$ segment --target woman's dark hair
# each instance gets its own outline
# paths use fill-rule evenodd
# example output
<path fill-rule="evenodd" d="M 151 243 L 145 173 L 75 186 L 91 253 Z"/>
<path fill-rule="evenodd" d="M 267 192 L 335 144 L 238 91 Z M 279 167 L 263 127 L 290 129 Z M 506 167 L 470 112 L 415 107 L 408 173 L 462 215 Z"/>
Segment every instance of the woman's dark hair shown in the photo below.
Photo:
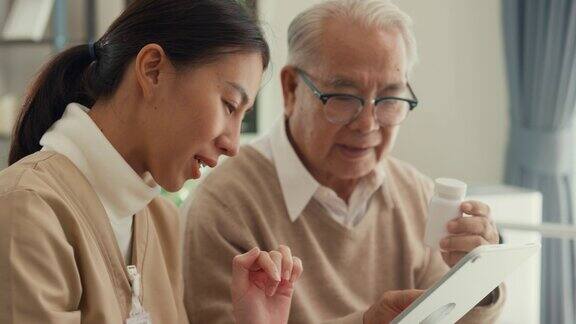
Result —
<path fill-rule="evenodd" d="M 269 49 L 262 32 L 255 19 L 244 7 L 235 0 L 134 0 L 112 24 L 107 31 L 93 46 L 85 45 L 74 46 L 54 57 L 41 71 L 29 90 L 14 130 L 9 157 L 9 164 L 13 164 L 22 158 L 41 149 L 39 142 L 44 133 L 62 116 L 67 105 L 73 101 L 90 108 L 98 98 L 107 98 L 113 95 L 118 87 L 127 67 L 145 45 L 153 43 L 160 45 L 176 68 L 185 68 L 214 61 L 223 54 L 239 52 L 261 52 L 264 69 L 268 67 L 269 59 Z"/>

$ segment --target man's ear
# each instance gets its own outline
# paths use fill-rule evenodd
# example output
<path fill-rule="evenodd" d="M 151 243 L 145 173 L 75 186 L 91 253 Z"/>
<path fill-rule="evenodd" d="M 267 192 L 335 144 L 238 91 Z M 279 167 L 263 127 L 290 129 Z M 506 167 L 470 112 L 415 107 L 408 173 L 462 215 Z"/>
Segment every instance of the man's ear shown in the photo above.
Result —
<path fill-rule="evenodd" d="M 153 94 L 155 89 L 159 83 L 161 70 L 167 68 L 168 59 L 162 47 L 157 44 L 148 44 L 141 49 L 136 58 L 134 67 L 136 76 L 136 78 L 144 96 L 150 98 Z"/>
<path fill-rule="evenodd" d="M 287 117 L 290 117 L 293 112 L 295 107 L 296 97 L 296 91 L 298 84 L 297 79 L 298 75 L 295 67 L 291 66 L 285 66 L 281 72 L 281 79 L 282 89 L 284 101 L 284 112 Z"/>

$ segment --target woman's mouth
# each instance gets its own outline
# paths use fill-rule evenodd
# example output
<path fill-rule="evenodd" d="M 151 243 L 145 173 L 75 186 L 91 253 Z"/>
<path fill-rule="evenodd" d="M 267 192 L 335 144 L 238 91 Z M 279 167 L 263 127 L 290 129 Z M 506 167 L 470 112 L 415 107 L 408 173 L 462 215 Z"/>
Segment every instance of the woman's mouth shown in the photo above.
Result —
<path fill-rule="evenodd" d="M 194 159 L 194 166 L 192 172 L 192 177 L 193 179 L 197 179 L 201 177 L 202 173 L 201 169 L 204 168 L 208 167 L 212 168 L 216 166 L 217 162 L 215 160 L 200 156 L 195 156 Z"/>

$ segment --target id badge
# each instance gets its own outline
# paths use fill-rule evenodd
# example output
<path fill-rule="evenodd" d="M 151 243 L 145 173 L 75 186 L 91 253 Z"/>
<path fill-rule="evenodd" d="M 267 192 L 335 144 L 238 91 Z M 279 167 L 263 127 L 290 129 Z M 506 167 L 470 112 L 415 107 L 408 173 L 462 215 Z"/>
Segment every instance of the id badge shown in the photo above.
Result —
<path fill-rule="evenodd" d="M 145 312 L 143 312 L 141 313 L 130 317 L 126 320 L 126 324 L 152 324 L 152 321 L 150 316 L 149 313 Z"/>

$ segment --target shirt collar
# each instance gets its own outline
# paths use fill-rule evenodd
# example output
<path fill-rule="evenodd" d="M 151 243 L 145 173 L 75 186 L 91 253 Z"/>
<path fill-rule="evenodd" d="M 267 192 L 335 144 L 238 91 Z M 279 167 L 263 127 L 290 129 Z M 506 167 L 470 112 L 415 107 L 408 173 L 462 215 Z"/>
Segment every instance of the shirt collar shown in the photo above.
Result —
<path fill-rule="evenodd" d="M 308 171 L 301 161 L 288 138 L 286 128 L 286 121 L 283 115 L 276 123 L 270 133 L 270 140 L 272 156 L 286 205 L 289 217 L 292 222 L 296 221 L 299 216 L 309 202 L 320 185 Z"/>
<path fill-rule="evenodd" d="M 296 221 L 311 199 L 318 195 L 324 194 L 328 191 L 333 192 L 332 189 L 323 186 L 314 178 L 303 164 L 289 140 L 286 127 L 286 120 L 283 115 L 275 124 L 268 135 L 270 143 L 273 163 L 275 166 L 289 217 L 292 222 Z M 371 196 L 375 191 L 383 185 L 385 176 L 384 166 L 381 162 L 375 170 L 361 180 L 353 195 L 360 197 L 359 201 L 367 200 L 366 196 Z"/>
<path fill-rule="evenodd" d="M 89 109 L 77 103 L 71 103 L 67 107 L 63 115 L 43 136 L 40 141 L 44 150 L 52 150 L 64 155 L 74 163 L 89 181 L 97 194 L 111 220 L 119 220 L 133 215 L 140 211 L 154 198 L 160 193 L 160 188 L 149 173 L 139 176 L 117 151 L 100 130 L 87 113 Z"/>

